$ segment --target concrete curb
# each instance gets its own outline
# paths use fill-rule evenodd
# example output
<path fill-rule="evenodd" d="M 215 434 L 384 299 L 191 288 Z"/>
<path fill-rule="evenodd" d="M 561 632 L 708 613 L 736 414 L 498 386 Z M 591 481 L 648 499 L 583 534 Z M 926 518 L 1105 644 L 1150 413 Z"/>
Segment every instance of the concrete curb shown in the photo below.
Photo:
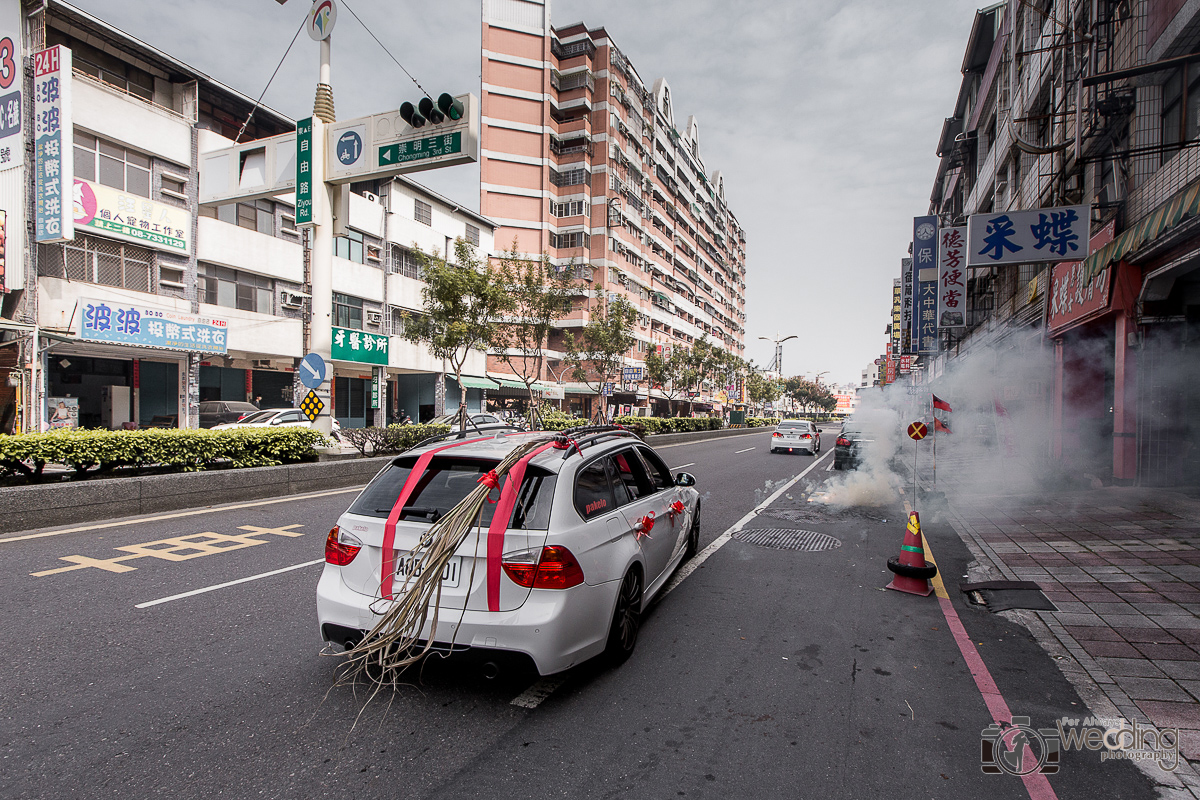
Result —
<path fill-rule="evenodd" d="M 754 428 L 736 428 L 707 431 L 650 435 L 646 436 L 646 442 L 652 446 L 657 446 L 690 442 L 695 442 L 741 435 L 769 432 L 774 429 L 768 427 L 758 427 Z"/>
<path fill-rule="evenodd" d="M 1 489 L 6 514 L 0 515 L 0 531 L 5 533 L 242 501 L 268 498 L 362 485 L 368 482 L 392 456 L 375 458 L 252 468 L 54 483 Z"/>

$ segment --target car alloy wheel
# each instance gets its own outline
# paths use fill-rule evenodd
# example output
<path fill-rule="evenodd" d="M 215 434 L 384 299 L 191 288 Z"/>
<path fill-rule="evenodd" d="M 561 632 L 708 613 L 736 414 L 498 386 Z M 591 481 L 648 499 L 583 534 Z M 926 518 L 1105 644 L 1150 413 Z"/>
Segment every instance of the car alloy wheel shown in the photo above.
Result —
<path fill-rule="evenodd" d="M 636 646 L 640 625 L 640 620 L 642 593 L 642 581 L 640 571 L 632 568 L 626 575 L 619 590 L 606 648 L 606 655 L 613 665 L 622 663 L 629 658 Z"/>

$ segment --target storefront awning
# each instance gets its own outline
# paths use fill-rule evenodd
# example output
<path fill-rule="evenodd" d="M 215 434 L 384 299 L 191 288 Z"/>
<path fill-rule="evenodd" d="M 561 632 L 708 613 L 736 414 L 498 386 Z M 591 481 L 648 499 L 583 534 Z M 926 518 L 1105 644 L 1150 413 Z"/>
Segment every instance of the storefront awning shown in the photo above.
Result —
<path fill-rule="evenodd" d="M 503 388 L 516 389 L 525 391 L 527 388 L 524 382 L 514 376 L 507 376 L 497 373 L 489 373 L 488 379 L 495 384 L 490 388 L 496 388 L 497 385 Z"/>
<path fill-rule="evenodd" d="M 463 375 L 461 382 L 463 387 L 477 389 L 493 389 L 497 388 L 498 383 L 492 379 L 488 378 L 473 376 Z"/>
<path fill-rule="evenodd" d="M 1172 200 L 1163 204 L 1133 227 L 1124 232 L 1110 243 L 1085 259 L 1083 271 L 1083 283 L 1087 284 L 1098 273 L 1114 263 L 1188 219 L 1200 215 L 1200 181 L 1177 194 Z"/>

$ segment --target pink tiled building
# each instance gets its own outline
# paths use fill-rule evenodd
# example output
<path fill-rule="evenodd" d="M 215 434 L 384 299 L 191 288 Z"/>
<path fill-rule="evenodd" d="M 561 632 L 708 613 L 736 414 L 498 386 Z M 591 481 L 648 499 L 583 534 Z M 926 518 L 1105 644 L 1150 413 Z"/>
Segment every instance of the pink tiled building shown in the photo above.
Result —
<path fill-rule="evenodd" d="M 592 302 L 588 289 L 594 284 L 623 295 L 639 310 L 638 343 L 626 362 L 636 367 L 652 348 L 686 346 L 705 336 L 734 354 L 744 356 L 746 233 L 726 203 L 722 173 L 706 167 L 701 155 L 699 126 L 694 116 L 677 123 L 669 85 L 663 77 L 647 84 L 603 28 L 589 28 L 581 22 L 558 28 L 551 25 L 549 0 L 487 0 L 483 3 L 482 70 L 481 213 L 497 222 L 496 250 L 510 249 L 515 240 L 518 251 L 536 256 L 546 251 L 555 265 L 575 265 L 580 294 L 562 320 L 562 330 L 583 325 Z M 620 404 L 645 405 L 657 396 L 644 382 L 633 393 L 613 398 Z M 586 410 L 588 389 L 567 383 L 567 396 L 579 410 Z M 558 371 L 562 332 L 551 337 L 550 370 Z M 493 356 L 488 364 L 495 373 L 508 371 Z"/>

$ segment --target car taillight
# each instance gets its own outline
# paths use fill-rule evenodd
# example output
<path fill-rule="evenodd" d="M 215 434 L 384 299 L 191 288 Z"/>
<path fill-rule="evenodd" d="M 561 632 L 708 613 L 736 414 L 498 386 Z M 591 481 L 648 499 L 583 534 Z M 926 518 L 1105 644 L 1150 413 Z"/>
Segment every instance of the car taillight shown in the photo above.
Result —
<path fill-rule="evenodd" d="M 803 438 L 812 438 L 810 434 L 804 434 L 800 437 Z"/>
<path fill-rule="evenodd" d="M 783 435 L 780 432 L 776 431 L 777 432 L 773 432 L 773 437 L 779 437 Z"/>
<path fill-rule="evenodd" d="M 327 537 L 325 548 L 325 562 L 337 566 L 346 566 L 352 562 L 362 547 L 362 543 L 354 537 L 346 533 L 340 532 L 339 526 L 334 526 Z"/>
<path fill-rule="evenodd" d="M 836 445 L 841 446 L 850 446 L 851 442 L 848 438 L 842 437 L 838 437 L 836 441 Z"/>
<path fill-rule="evenodd" d="M 553 545 L 544 547 L 540 550 L 531 550 L 505 555 L 502 561 L 502 567 L 510 579 L 518 585 L 527 588 L 552 589 L 567 589 L 583 583 L 584 575 L 580 566 L 571 552 L 563 546 Z"/>

